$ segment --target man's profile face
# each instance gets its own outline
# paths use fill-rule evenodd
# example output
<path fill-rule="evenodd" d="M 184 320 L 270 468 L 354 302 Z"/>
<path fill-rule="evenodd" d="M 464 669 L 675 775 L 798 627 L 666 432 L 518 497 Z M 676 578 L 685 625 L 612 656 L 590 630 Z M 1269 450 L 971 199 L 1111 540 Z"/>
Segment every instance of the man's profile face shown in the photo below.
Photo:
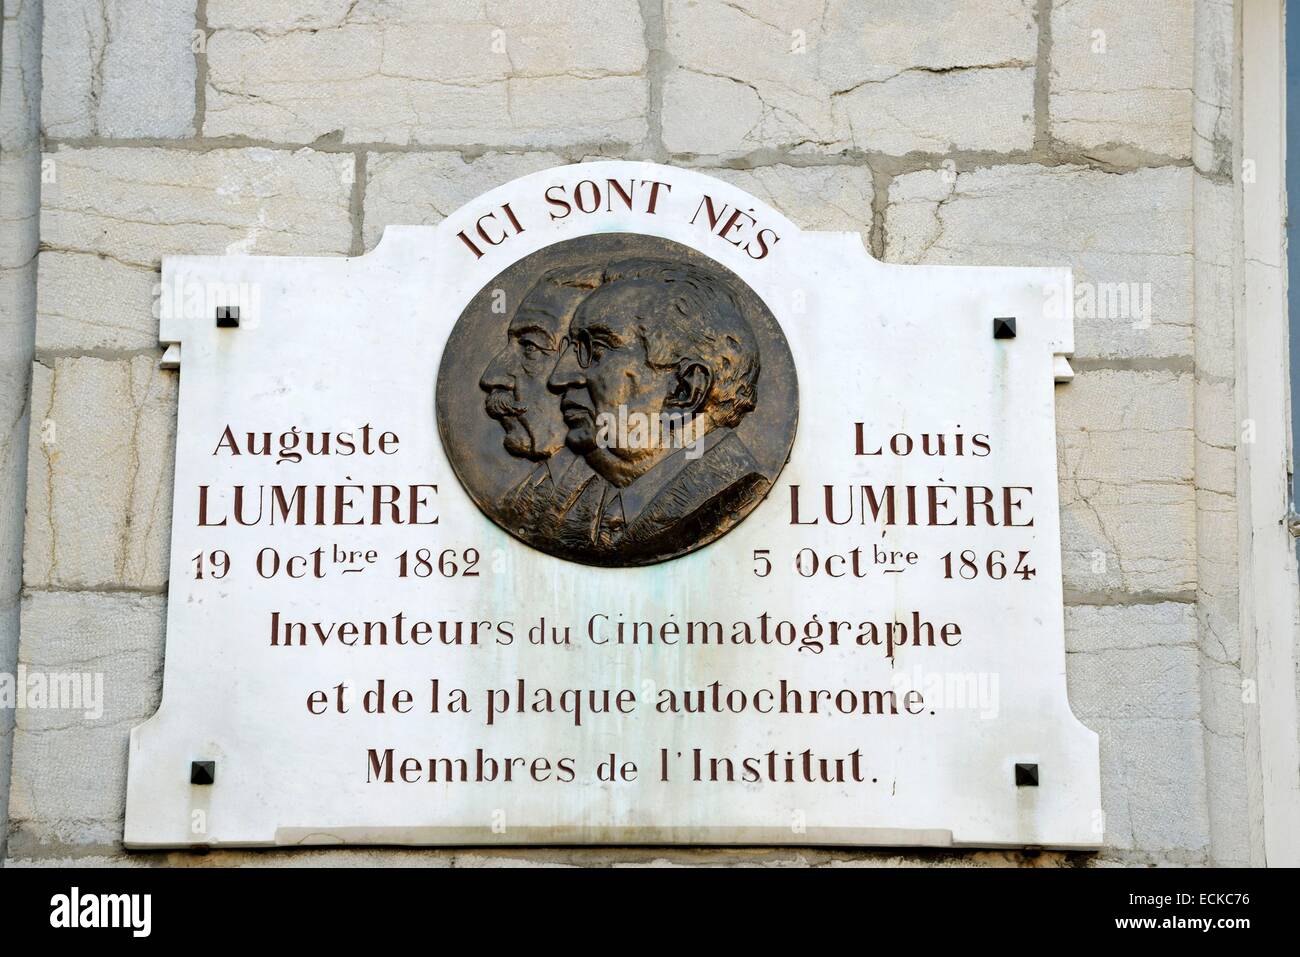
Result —
<path fill-rule="evenodd" d="M 555 365 L 563 333 L 564 320 L 580 290 L 551 283 L 539 283 L 526 295 L 509 324 L 506 344 L 491 361 L 480 380 L 480 387 L 486 392 L 485 411 L 500 423 L 505 432 L 503 445 L 510 454 L 535 460 L 547 459 L 564 445 L 566 429 L 554 396 L 547 391 L 548 378 Z"/>
<path fill-rule="evenodd" d="M 550 389 L 561 396 L 560 408 L 568 428 L 567 444 L 576 452 L 585 455 L 595 450 L 599 417 L 610 416 L 617 420 L 621 408 L 628 417 L 635 413 L 653 417 L 659 416 L 676 387 L 676 371 L 655 369 L 649 363 L 636 327 L 644 320 L 654 321 L 655 314 L 666 305 L 656 283 L 634 280 L 614 281 L 591 294 L 578 308 L 569 327 L 569 343 L 550 377 Z M 610 453 L 628 462 L 655 454 L 658 450 L 639 444 L 619 445 L 618 429 L 608 429 Z"/>

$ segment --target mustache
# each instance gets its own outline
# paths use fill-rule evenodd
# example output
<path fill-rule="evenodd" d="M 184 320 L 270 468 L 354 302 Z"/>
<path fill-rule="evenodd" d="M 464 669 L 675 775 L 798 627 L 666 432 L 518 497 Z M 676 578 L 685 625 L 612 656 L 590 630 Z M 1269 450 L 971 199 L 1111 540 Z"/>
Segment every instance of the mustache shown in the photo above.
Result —
<path fill-rule="evenodd" d="M 527 412 L 527 407 L 517 402 L 510 390 L 501 388 L 490 391 L 485 400 L 485 409 L 488 416 L 494 419 L 500 419 L 519 416 Z"/>
<path fill-rule="evenodd" d="M 572 417 L 576 414 L 585 414 L 590 416 L 594 415 L 594 410 L 588 406 L 577 401 L 571 399 L 566 396 L 561 401 L 560 406 L 561 414 L 567 419 Z"/>

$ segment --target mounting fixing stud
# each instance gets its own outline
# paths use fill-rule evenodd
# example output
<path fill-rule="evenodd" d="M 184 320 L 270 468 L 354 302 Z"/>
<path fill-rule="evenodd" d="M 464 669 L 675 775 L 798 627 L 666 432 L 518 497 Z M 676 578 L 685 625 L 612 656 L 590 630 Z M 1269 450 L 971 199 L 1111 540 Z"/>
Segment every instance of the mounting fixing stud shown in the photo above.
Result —
<path fill-rule="evenodd" d="M 993 337 L 996 339 L 1012 339 L 1016 338 L 1016 319 L 1013 317 L 995 317 L 993 320 Z"/>
<path fill-rule="evenodd" d="M 240 323 L 240 312 L 239 307 L 222 306 L 216 308 L 216 326 L 219 328 L 238 328 Z"/>
<path fill-rule="evenodd" d="M 192 761 L 190 781 L 191 785 L 212 785 L 215 781 L 215 761 Z"/>
<path fill-rule="evenodd" d="M 1015 778 L 1015 783 L 1017 787 L 1037 787 L 1039 784 L 1039 772 L 1038 765 L 1033 763 L 1016 763 L 1014 772 Z"/>

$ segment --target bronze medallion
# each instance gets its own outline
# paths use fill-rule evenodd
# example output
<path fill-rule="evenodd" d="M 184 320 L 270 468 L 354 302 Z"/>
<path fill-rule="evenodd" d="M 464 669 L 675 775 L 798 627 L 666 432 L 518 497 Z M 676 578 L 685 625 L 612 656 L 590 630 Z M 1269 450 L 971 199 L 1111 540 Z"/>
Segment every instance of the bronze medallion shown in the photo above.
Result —
<path fill-rule="evenodd" d="M 798 414 L 797 381 L 789 345 L 769 308 L 734 273 L 692 248 L 661 238 L 626 232 L 579 237 L 547 247 L 506 268 L 470 301 L 448 338 L 438 374 L 436 408 L 441 440 L 460 481 L 485 515 L 530 546 L 563 559 L 604 566 L 641 566 L 677 557 L 717 539 L 745 518 L 766 495 L 790 455 Z"/>

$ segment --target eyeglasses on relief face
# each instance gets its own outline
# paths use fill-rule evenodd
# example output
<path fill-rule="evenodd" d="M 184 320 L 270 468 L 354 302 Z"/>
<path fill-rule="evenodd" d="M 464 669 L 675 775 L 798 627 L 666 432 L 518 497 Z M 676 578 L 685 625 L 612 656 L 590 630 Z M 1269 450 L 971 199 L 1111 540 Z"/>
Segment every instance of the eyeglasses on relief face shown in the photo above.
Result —
<path fill-rule="evenodd" d="M 580 368 L 585 369 L 589 368 L 595 357 L 594 353 L 595 349 L 589 335 L 584 332 L 581 332 L 572 337 L 566 335 L 560 341 L 558 352 L 561 356 L 572 346 L 575 358 Z"/>

